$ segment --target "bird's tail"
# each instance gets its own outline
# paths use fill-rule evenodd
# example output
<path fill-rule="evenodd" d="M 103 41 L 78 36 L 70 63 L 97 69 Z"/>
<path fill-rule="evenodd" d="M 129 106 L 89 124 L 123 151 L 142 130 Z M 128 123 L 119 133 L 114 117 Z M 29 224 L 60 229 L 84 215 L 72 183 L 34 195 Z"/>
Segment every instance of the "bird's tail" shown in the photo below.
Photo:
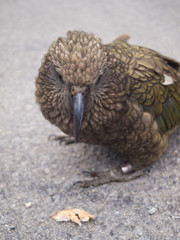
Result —
<path fill-rule="evenodd" d="M 112 42 L 114 43 L 118 43 L 122 41 L 123 41 L 127 42 L 130 38 L 130 36 L 126 34 L 122 35 L 117 38 Z"/>

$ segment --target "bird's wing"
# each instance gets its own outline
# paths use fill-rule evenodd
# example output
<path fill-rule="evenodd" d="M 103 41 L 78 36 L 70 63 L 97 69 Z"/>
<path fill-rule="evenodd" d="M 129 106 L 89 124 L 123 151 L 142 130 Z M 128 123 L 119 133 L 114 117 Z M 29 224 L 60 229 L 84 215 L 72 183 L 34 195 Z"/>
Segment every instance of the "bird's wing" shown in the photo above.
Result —
<path fill-rule="evenodd" d="M 140 104 L 141 104 L 145 112 L 146 111 L 152 113 L 156 120 L 162 133 L 164 133 L 172 129 L 177 125 L 180 124 L 180 64 L 173 60 L 162 56 L 156 52 L 142 47 L 133 46 L 126 50 L 126 52 L 129 51 L 130 61 L 128 64 L 127 75 L 127 91 L 132 98 Z"/>

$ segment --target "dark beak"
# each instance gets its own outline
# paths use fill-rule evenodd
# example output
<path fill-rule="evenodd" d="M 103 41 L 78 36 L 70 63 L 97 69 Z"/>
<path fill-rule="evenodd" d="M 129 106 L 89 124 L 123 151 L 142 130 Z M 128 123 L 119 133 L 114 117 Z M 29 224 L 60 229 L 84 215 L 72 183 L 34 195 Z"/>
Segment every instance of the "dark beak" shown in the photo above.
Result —
<path fill-rule="evenodd" d="M 78 142 L 79 133 L 80 131 L 83 117 L 84 109 L 84 97 L 80 91 L 78 94 L 77 92 L 77 94 L 73 96 L 73 100 L 74 116 L 74 129 L 76 142 Z"/>

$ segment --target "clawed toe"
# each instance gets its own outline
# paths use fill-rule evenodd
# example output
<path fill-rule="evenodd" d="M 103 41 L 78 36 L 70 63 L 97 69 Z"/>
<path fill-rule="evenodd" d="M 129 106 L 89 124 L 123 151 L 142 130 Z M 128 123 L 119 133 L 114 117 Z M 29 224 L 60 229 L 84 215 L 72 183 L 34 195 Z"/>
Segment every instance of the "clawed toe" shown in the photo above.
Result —
<path fill-rule="evenodd" d="M 61 145 L 63 144 L 67 145 L 71 144 L 76 143 L 75 138 L 71 136 L 57 135 L 53 135 L 53 134 L 49 136 L 48 139 L 48 140 L 53 141 L 59 141 L 60 146 Z"/>
<path fill-rule="evenodd" d="M 78 182 L 78 185 L 79 183 L 81 187 L 86 188 L 92 186 L 96 187 L 97 186 L 105 184 L 112 182 L 125 182 L 130 181 L 143 175 L 144 175 L 144 170 L 139 170 L 134 172 L 128 173 L 125 174 L 119 171 L 119 169 L 115 169 L 115 170 L 106 171 L 102 172 L 97 172 L 93 171 L 93 172 L 84 171 L 83 173 L 87 174 L 94 178 L 95 179 L 89 180 L 87 180 Z"/>

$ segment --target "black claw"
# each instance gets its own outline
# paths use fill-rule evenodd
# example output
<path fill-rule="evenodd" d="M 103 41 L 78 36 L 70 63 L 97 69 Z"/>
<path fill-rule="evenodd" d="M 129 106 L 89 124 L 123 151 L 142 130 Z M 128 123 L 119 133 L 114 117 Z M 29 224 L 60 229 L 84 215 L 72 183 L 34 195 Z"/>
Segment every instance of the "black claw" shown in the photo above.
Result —
<path fill-rule="evenodd" d="M 48 138 L 49 141 L 53 141 L 57 139 L 55 138 L 58 137 L 54 134 L 50 134 L 48 137 Z"/>

